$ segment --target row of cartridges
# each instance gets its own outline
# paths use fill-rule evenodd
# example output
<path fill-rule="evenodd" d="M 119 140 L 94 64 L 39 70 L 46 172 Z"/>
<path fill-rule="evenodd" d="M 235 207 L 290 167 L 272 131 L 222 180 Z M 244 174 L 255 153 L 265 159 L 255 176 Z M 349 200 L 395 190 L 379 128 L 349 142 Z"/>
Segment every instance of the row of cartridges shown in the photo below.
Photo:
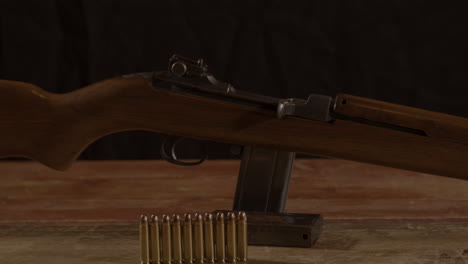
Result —
<path fill-rule="evenodd" d="M 246 262 L 248 246 L 247 237 L 247 217 L 245 212 L 229 212 L 226 214 L 218 212 L 214 218 L 213 214 L 208 213 L 203 216 L 200 214 L 195 214 L 193 218 L 190 214 L 185 214 L 182 220 L 179 215 L 168 216 L 163 214 L 161 221 L 157 216 L 152 215 L 148 220 L 148 216 L 141 216 L 140 225 L 141 264 L 180 264 L 223 263 Z"/>

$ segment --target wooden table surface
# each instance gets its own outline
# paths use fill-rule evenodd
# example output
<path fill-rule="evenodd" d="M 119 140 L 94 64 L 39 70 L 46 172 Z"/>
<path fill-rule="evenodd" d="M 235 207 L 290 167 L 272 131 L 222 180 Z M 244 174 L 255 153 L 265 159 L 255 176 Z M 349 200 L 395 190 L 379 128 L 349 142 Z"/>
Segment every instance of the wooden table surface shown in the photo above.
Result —
<path fill-rule="evenodd" d="M 239 165 L 239 161 L 209 161 L 197 167 L 180 167 L 160 161 L 84 161 L 76 163 L 68 172 L 56 172 L 33 162 L 0 162 L 1 181 L 0 188 L 0 263 L 138 263 L 138 219 L 141 214 L 167 214 L 189 212 L 202 212 L 231 208 Z M 307 249 L 268 247 L 249 247 L 250 263 L 462 263 L 468 263 L 468 181 L 454 179 L 340 160 L 324 159 L 296 160 L 291 183 L 287 211 L 299 213 L 321 213 L 325 219 L 324 231 L 315 248 Z"/>

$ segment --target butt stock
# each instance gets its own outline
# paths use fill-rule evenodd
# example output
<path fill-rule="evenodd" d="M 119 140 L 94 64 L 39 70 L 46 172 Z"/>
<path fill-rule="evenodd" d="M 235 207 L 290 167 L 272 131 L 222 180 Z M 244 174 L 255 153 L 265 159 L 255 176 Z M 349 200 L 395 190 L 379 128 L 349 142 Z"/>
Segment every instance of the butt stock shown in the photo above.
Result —
<path fill-rule="evenodd" d="M 251 145 L 321 156 L 353 160 L 468 180 L 467 120 L 463 118 L 346 95 L 339 95 L 335 107 L 337 118 L 331 122 L 322 122 L 296 117 L 278 118 L 276 112 L 258 106 L 241 104 L 198 95 L 178 93 L 159 88 L 157 83 L 153 83 L 153 74 L 137 74 L 103 81 L 67 94 L 51 94 L 31 84 L 9 81 L 0 81 L 0 157 L 20 156 L 34 159 L 54 169 L 63 170 L 69 167 L 82 151 L 92 142 L 106 135 L 126 130 L 143 130 L 198 139 L 242 145 Z M 380 125 L 409 128 L 423 133 L 414 133 Z"/>

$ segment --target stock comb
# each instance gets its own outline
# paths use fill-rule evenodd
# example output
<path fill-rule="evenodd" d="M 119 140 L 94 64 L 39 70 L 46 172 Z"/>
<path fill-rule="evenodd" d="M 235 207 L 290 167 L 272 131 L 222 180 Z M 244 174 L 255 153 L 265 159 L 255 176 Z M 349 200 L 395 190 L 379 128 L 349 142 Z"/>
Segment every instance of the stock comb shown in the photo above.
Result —
<path fill-rule="evenodd" d="M 174 215 L 171 217 L 164 215 L 160 218 L 154 215 L 149 217 L 142 215 L 140 221 L 140 242 L 141 264 L 187 264 L 218 263 L 233 263 L 238 262 L 243 263 L 247 261 L 248 242 L 247 241 L 247 217 L 245 212 L 229 212 L 227 213 L 218 213 L 215 215 L 210 213 L 189 215 L 191 214 L 186 214 L 182 217 L 178 215 Z"/>

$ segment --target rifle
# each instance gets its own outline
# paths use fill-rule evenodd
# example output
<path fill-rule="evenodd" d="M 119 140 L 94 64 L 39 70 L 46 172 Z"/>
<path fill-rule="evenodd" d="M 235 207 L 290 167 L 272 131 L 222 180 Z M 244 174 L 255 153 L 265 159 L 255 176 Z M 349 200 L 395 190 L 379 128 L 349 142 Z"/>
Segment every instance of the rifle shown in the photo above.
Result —
<path fill-rule="evenodd" d="M 57 170 L 66 170 L 89 144 L 106 135 L 122 131 L 135 130 L 144 130 L 183 137 L 264 148 L 358 161 L 468 180 L 468 119 L 441 113 L 344 94 L 339 94 L 334 98 L 328 96 L 311 94 L 307 99 L 281 99 L 250 93 L 235 89 L 232 85 L 218 81 L 209 72 L 203 60 L 192 60 L 175 55 L 170 59 L 168 71 L 132 74 L 105 80 L 66 94 L 55 94 L 47 92 L 32 84 L 4 80 L 0 81 L 0 157 L 24 157 L 33 159 Z M 163 155 L 176 164 L 175 155 Z"/>

